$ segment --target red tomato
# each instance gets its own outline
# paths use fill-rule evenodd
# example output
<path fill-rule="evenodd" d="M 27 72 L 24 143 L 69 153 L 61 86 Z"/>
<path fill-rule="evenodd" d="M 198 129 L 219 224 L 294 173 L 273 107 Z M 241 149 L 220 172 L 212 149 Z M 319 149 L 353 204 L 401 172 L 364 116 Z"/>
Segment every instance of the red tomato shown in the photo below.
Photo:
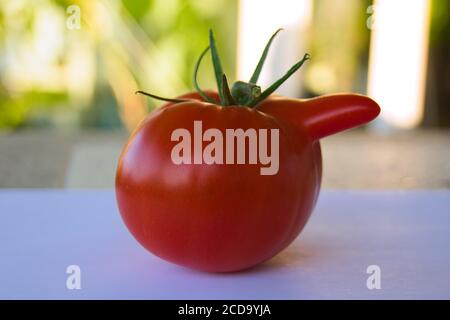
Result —
<path fill-rule="evenodd" d="M 319 193 L 322 171 L 321 152 L 318 140 L 323 137 L 367 122 L 375 118 L 380 110 L 374 101 L 366 97 L 352 94 L 327 96 L 308 100 L 299 100 L 276 97 L 269 97 L 254 109 L 241 106 L 219 106 L 201 101 L 196 92 L 182 97 L 198 99 L 190 102 L 170 103 L 149 114 L 132 135 L 122 153 L 117 170 L 116 191 L 118 205 L 125 224 L 137 240 L 147 249 L 163 259 L 184 266 L 211 272 L 226 272 L 246 269 L 271 258 L 290 244 L 303 229 L 313 209 Z M 279 171 L 273 175 L 260 175 L 261 164 L 174 164 L 171 158 L 172 148 L 178 143 L 170 140 L 172 132 L 179 128 L 185 128 L 193 135 L 193 121 L 202 121 L 203 129 L 216 128 L 225 134 L 225 129 L 279 129 Z"/>

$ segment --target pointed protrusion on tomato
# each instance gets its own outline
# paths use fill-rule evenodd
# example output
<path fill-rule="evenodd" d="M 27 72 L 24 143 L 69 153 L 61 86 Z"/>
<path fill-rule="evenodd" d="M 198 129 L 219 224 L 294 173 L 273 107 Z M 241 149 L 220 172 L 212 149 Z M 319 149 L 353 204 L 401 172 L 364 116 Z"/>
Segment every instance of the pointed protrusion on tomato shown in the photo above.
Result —
<path fill-rule="evenodd" d="M 376 118 L 380 112 L 380 108 L 376 102 L 368 97 L 354 94 L 341 94 L 339 95 L 330 95 L 312 99 L 306 103 L 305 108 L 308 109 L 308 117 L 305 118 L 304 124 L 312 137 L 317 140 L 336 133 L 365 124 Z"/>
<path fill-rule="evenodd" d="M 297 126 L 307 131 L 308 135 L 314 140 L 318 140 L 327 136 L 368 123 L 377 117 L 380 112 L 380 107 L 375 101 L 368 97 L 362 95 L 352 94 L 334 94 L 305 100 L 278 98 L 271 98 L 262 102 L 258 109 L 261 111 L 295 124 Z"/>

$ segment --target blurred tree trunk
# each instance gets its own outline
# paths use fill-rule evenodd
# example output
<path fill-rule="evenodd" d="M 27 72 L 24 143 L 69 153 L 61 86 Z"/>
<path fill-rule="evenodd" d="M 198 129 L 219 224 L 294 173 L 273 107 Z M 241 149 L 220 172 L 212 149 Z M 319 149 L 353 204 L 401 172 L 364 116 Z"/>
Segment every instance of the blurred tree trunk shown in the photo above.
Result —
<path fill-rule="evenodd" d="M 427 86 L 426 95 L 426 104 L 424 121 L 423 125 L 427 127 L 450 127 L 450 65 L 449 61 L 450 45 L 450 33 L 449 12 L 450 6 L 448 1 L 434 0 L 433 5 L 432 30 L 431 39 Z"/>

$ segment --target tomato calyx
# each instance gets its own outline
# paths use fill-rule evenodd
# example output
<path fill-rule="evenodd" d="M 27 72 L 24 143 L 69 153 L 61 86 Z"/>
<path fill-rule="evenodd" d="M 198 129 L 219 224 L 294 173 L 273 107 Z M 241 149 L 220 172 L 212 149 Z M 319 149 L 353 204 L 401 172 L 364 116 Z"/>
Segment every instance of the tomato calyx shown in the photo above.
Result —
<path fill-rule="evenodd" d="M 233 84 L 231 91 L 232 95 L 235 99 L 238 104 L 246 106 L 250 104 L 253 100 L 258 98 L 261 94 L 261 87 L 253 83 L 249 82 L 249 83 L 241 81 L 238 81 Z"/>
<path fill-rule="evenodd" d="M 210 103 L 225 106 L 239 105 L 254 108 L 260 103 L 267 98 L 297 71 L 301 68 L 306 61 L 310 59 L 310 55 L 306 53 L 303 58 L 291 67 L 284 75 L 263 91 L 257 83 L 268 54 L 270 48 L 274 39 L 282 29 L 280 28 L 270 38 L 265 47 L 258 63 L 249 81 L 250 82 L 237 81 L 233 84 L 231 90 L 230 89 L 226 75 L 223 71 L 215 40 L 213 31 L 209 29 L 209 46 L 203 50 L 195 65 L 193 76 L 193 84 L 195 89 L 203 100 Z M 210 51 L 219 95 L 220 102 L 207 95 L 200 87 L 197 80 L 198 71 L 202 60 L 208 51 Z M 175 103 L 179 103 L 192 101 L 187 99 L 174 99 L 161 97 L 156 95 L 139 90 L 135 92 L 159 100 Z"/>

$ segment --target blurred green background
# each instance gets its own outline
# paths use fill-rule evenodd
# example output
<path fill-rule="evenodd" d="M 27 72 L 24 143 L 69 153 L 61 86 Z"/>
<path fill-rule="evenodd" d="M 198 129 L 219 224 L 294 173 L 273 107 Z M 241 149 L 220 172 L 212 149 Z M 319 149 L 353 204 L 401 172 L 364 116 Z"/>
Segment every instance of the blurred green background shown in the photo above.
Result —
<path fill-rule="evenodd" d="M 108 128 L 126 127 L 133 128 L 149 108 L 153 108 L 155 102 L 133 94 L 140 89 L 171 97 L 191 89 L 193 67 L 198 56 L 207 45 L 209 28 L 213 28 L 219 41 L 224 67 L 233 78 L 235 68 L 237 1 L 222 0 L 208 1 L 191 0 L 105 1 L 101 0 L 59 1 L 44 0 L 34 1 L 2 1 L 0 1 L 0 130 L 24 127 L 43 127 L 54 126 L 62 128 L 85 127 Z M 66 28 L 66 19 L 73 17 L 70 5 L 78 5 L 80 9 L 81 24 L 79 29 Z M 208 85 L 213 81 L 213 73 L 201 72 L 199 81 Z M 205 71 L 209 61 L 205 61 Z"/>
<path fill-rule="evenodd" d="M 184 0 L 116 1 L 94 0 L 62 1 L 2 0 L 0 4 L 0 131 L 10 131 L 22 128 L 53 127 L 61 129 L 86 128 L 125 128 L 132 130 L 148 110 L 160 104 L 133 94 L 139 89 L 170 97 L 192 89 L 191 79 L 195 60 L 207 44 L 208 28 L 214 28 L 225 70 L 230 79 L 235 79 L 238 36 L 238 0 Z M 373 1 L 367 0 L 315 0 L 313 17 L 306 47 L 314 58 L 305 69 L 303 97 L 339 91 L 354 91 L 364 93 L 366 89 L 370 31 L 365 25 L 370 16 L 368 9 Z M 449 126 L 448 106 L 450 101 L 448 56 L 449 44 L 449 2 L 445 0 L 433 0 L 429 72 L 426 110 L 424 124 L 431 126 Z M 200 71 L 200 82 L 205 88 L 214 87 L 214 78 L 208 58 Z M 80 28 L 71 29 L 66 25 L 75 12 L 69 10 L 73 4 L 80 7 Z"/>

